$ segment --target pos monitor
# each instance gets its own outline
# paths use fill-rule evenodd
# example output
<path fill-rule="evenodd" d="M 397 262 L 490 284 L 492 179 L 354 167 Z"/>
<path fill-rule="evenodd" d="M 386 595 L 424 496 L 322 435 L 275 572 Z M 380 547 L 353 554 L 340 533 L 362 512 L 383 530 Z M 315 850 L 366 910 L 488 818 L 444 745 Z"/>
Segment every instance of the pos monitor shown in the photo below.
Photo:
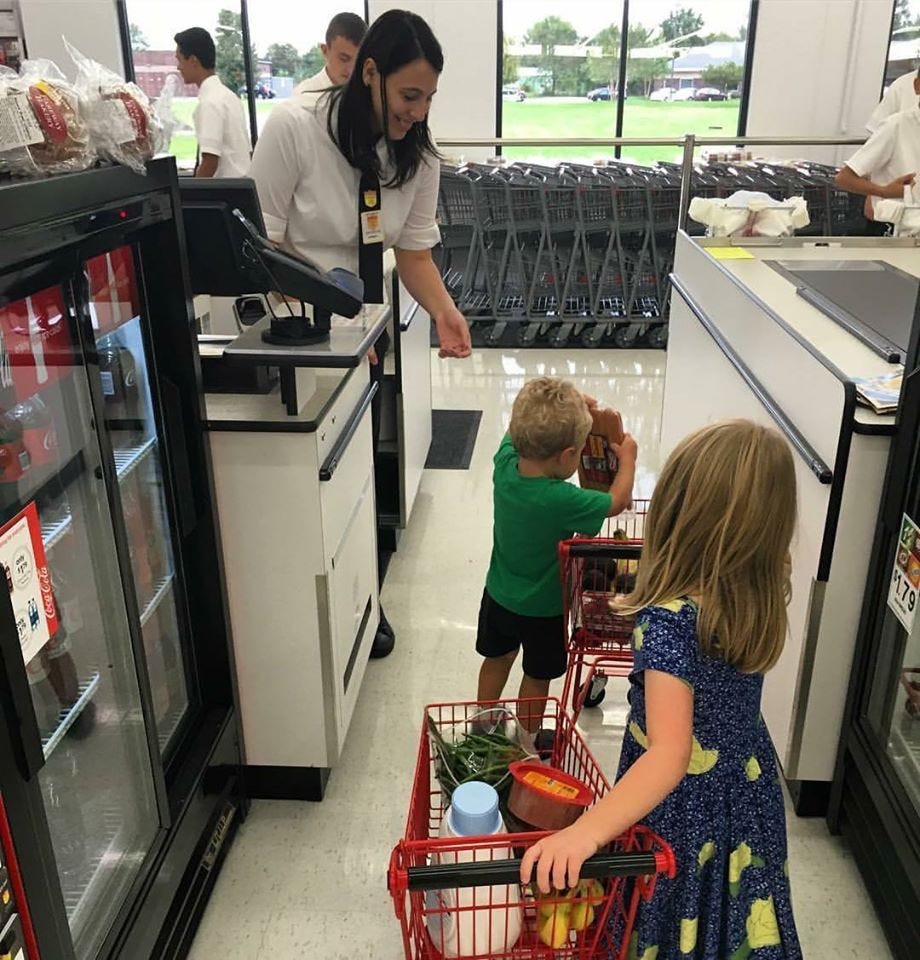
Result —
<path fill-rule="evenodd" d="M 338 269 L 323 273 L 301 258 L 277 249 L 266 237 L 255 182 L 249 179 L 202 179 L 180 181 L 180 194 L 192 293 L 219 296 L 243 296 L 248 294 L 276 292 L 285 296 L 286 315 L 276 315 L 270 297 L 268 301 L 272 316 L 271 327 L 261 335 L 266 342 L 285 345 L 313 344 L 328 339 L 332 312 L 350 318 L 359 313 L 363 300 L 363 285 L 360 279 L 349 271 Z M 312 320 L 306 316 L 305 304 L 312 304 Z M 290 299 L 300 303 L 299 316 L 293 309 Z"/>

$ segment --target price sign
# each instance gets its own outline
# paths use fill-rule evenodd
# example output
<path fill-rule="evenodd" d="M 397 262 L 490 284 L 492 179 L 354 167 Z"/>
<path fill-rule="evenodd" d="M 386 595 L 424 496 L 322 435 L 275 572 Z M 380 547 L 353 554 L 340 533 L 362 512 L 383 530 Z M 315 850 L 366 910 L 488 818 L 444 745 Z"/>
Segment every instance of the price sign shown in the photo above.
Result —
<path fill-rule="evenodd" d="M 903 519 L 893 567 L 888 599 L 888 604 L 908 632 L 912 631 L 920 589 L 920 530 L 912 519 L 905 514 Z"/>
<path fill-rule="evenodd" d="M 34 501 L 0 530 L 0 573 L 6 584 L 13 607 L 24 662 L 28 664 L 56 633 L 58 626 L 56 611 L 36 506 Z"/>

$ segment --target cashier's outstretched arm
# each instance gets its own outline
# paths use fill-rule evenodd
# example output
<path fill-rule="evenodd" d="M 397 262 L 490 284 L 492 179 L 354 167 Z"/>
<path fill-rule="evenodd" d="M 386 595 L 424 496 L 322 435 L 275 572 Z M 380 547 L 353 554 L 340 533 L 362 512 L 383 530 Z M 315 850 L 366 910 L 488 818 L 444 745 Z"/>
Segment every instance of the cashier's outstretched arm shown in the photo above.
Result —
<path fill-rule="evenodd" d="M 429 314 L 435 323 L 439 338 L 439 357 L 466 358 L 472 353 L 469 327 L 465 318 L 456 307 L 445 286 L 429 250 L 402 250 L 397 248 L 394 253 L 400 278 L 411 295 Z"/>

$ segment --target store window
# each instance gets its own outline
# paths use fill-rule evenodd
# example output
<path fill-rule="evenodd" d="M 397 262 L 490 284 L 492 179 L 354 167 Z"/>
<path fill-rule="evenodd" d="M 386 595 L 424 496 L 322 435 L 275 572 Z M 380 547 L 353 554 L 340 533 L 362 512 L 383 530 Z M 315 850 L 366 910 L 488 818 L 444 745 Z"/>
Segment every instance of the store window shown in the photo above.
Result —
<path fill-rule="evenodd" d="M 907 73 L 916 72 L 920 63 L 920 0 L 897 0 L 894 11 L 888 54 L 883 81 L 883 91 L 887 89 L 897 78 Z"/>
<path fill-rule="evenodd" d="M 170 75 L 175 78 L 176 88 L 174 111 L 181 124 L 170 144 L 170 152 L 176 157 L 179 170 L 192 170 L 196 162 L 197 146 L 192 120 L 197 98 L 197 87 L 183 84 L 176 66 L 174 35 L 182 30 L 195 26 L 206 28 L 215 40 L 217 63 L 217 74 L 226 86 L 240 94 L 242 111 L 246 109 L 246 88 L 241 7 L 226 0 L 128 0 L 126 8 L 130 34 L 131 52 L 136 83 L 152 98 L 159 97 Z"/>
<path fill-rule="evenodd" d="M 642 138 L 681 137 L 687 133 L 738 136 L 751 4 L 742 0 L 648 0 L 630 4 L 625 19 L 622 3 L 615 0 L 577 0 L 563 6 L 553 0 L 506 0 L 502 4 L 503 43 L 501 129 L 503 137 L 600 138 L 616 136 L 618 109 L 623 111 L 623 137 Z M 613 153 L 593 148 L 521 148 L 502 151 L 509 157 L 595 160 Z M 623 148 L 623 158 L 643 163 L 674 159 L 680 153 L 677 147 Z M 622 93 L 618 90 L 622 31 L 627 30 L 626 82 Z"/>
<path fill-rule="evenodd" d="M 329 21 L 338 13 L 349 12 L 365 18 L 364 0 L 312 0 L 306 3 L 291 4 L 285 0 L 249 0 L 248 13 L 252 41 L 255 54 L 253 62 L 255 77 L 255 105 L 258 130 L 262 127 L 275 106 L 290 96 L 297 84 L 319 72 L 325 66 L 321 48 Z"/>
<path fill-rule="evenodd" d="M 555 0 L 504 0 L 502 7 L 503 54 L 501 108 L 502 136 L 506 138 L 593 138 L 614 137 L 616 127 L 616 96 L 623 3 L 606 0 L 584 0 L 562 4 Z M 591 161 L 599 151 L 582 148 L 536 148 L 504 149 L 506 157 L 550 161 L 572 159 Z M 613 156 L 612 150 L 600 152 Z"/>
<path fill-rule="evenodd" d="M 750 11 L 750 4 L 736 0 L 691 0 L 685 5 L 674 4 L 674 0 L 646 0 L 631 6 L 628 39 L 626 98 L 624 105 L 623 136 L 628 138 L 681 137 L 688 133 L 709 137 L 738 135 Z M 643 163 L 679 160 L 681 152 L 677 147 L 639 147 L 623 149 L 623 158 Z"/>

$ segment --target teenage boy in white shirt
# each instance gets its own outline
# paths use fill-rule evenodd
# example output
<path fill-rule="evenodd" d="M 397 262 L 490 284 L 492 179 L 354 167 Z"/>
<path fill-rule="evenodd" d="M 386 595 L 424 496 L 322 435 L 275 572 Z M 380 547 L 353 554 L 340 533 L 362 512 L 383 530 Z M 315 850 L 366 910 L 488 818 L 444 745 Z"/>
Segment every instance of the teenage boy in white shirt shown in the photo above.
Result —
<path fill-rule="evenodd" d="M 225 87 L 215 73 L 216 59 L 215 45 L 210 34 L 202 28 L 195 27 L 183 31 L 175 35 L 177 66 L 184 82 L 199 86 L 198 102 L 193 117 L 198 144 L 199 158 L 195 172 L 195 177 L 243 177 L 247 175 L 251 154 L 251 144 L 241 101 L 238 95 Z"/>
<path fill-rule="evenodd" d="M 318 92 L 333 86 L 339 86 L 347 82 L 353 72 L 359 47 L 367 31 L 367 25 L 361 17 L 353 13 L 338 13 L 329 23 L 325 37 L 325 43 L 319 45 L 325 61 L 323 69 L 313 76 L 304 80 L 296 86 L 294 92 L 295 96 L 307 92 Z"/>

